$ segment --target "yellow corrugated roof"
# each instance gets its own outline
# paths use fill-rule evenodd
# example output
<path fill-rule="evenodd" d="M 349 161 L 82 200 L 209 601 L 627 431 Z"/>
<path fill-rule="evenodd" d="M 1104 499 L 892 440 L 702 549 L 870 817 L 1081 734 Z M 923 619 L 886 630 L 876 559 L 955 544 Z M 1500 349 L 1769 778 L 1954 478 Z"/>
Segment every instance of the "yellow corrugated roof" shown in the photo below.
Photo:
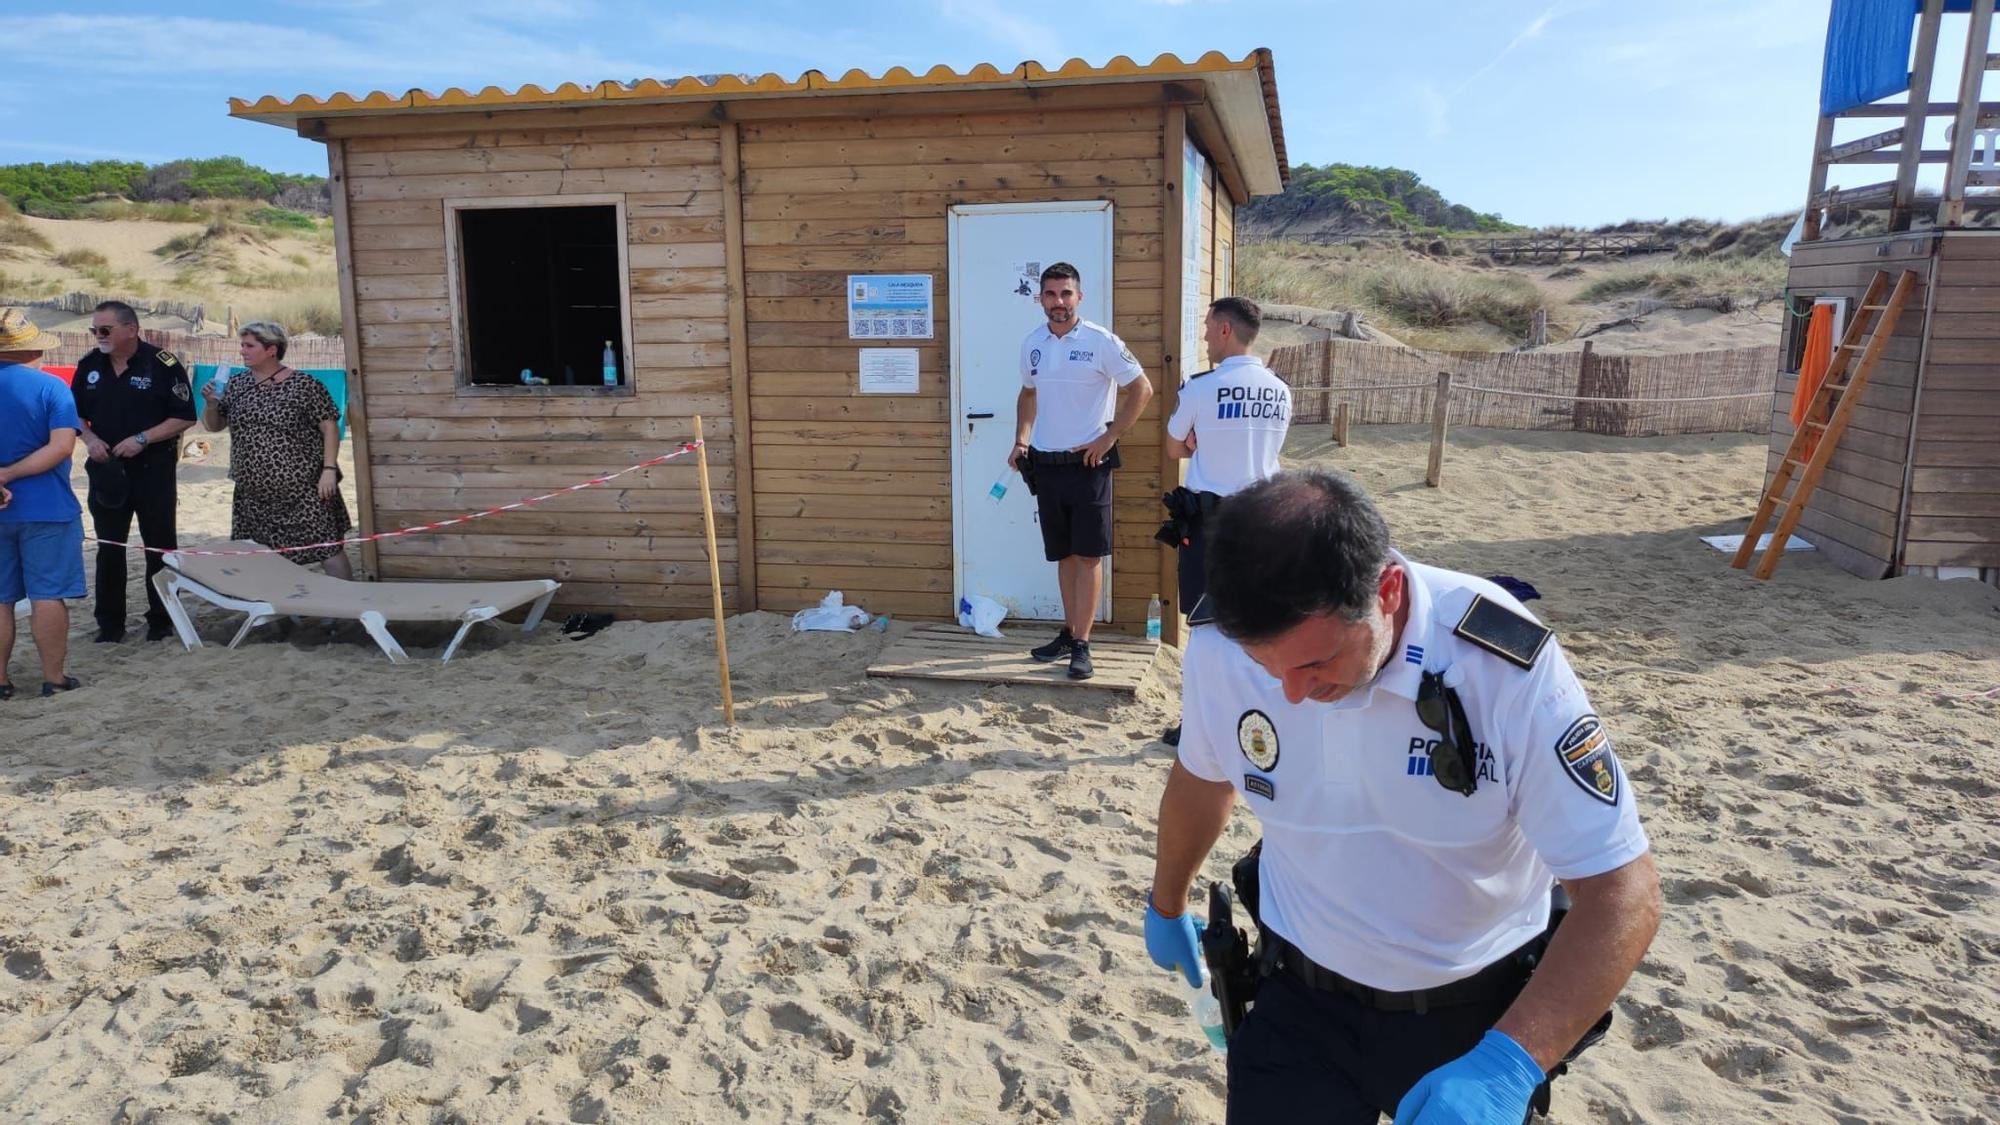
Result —
<path fill-rule="evenodd" d="M 1236 82 L 1218 82 L 1217 98 L 1240 103 L 1237 113 L 1224 115 L 1232 134 L 1242 127 L 1253 100 L 1269 131 L 1255 151 L 1238 151 L 1238 159 L 1251 166 L 1254 192 L 1280 191 L 1287 172 L 1271 52 L 1260 47 L 1237 61 L 1213 50 L 1188 63 L 1168 52 L 1143 65 L 1121 54 L 1099 67 L 1075 58 L 1054 69 L 1027 61 L 1007 71 L 982 62 L 961 73 L 941 64 L 919 75 L 897 66 L 877 77 L 855 68 L 835 79 L 812 69 L 790 80 L 772 72 L 754 78 L 730 74 L 589 84 L 564 83 L 551 90 L 530 83 L 511 90 L 491 85 L 473 93 L 454 86 L 441 93 L 412 89 L 398 96 L 380 90 L 364 94 L 301 95 L 286 101 L 269 95 L 254 100 L 230 98 L 230 116 L 290 127 L 307 118 L 504 108 L 527 109 L 590 103 L 616 104 L 828 93 L 870 93 L 944 89 L 1000 88 L 1018 85 L 1066 85 L 1173 78 L 1240 79 Z M 1272 166 L 1258 169 L 1260 155 L 1272 160 Z M 1232 145 L 1242 148 L 1246 138 L 1231 136 Z"/>

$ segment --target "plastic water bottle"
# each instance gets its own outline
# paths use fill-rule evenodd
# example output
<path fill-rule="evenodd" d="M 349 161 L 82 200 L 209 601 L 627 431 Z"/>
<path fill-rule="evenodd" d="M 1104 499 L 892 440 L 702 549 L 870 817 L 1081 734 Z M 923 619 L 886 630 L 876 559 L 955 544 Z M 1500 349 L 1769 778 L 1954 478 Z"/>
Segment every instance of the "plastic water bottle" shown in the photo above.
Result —
<path fill-rule="evenodd" d="M 1162 634 L 1162 605 L 1159 597 L 1155 594 L 1149 601 L 1146 622 L 1146 638 L 1153 641 L 1160 641 Z"/>
<path fill-rule="evenodd" d="M 1218 1053 L 1227 1053 L 1228 1042 L 1220 1003 L 1210 989 L 1207 969 L 1202 966 L 1202 983 L 1198 986 L 1187 986 L 1185 978 L 1177 972 L 1176 977 L 1183 984 L 1191 1013 L 1207 1042 Z"/>
<path fill-rule="evenodd" d="M 1000 503 L 1008 491 L 1009 483 L 1016 475 L 1015 470 L 1009 470 L 989 488 L 989 499 L 996 504 Z"/>
<path fill-rule="evenodd" d="M 616 356 L 612 347 L 611 341 L 607 339 L 604 343 L 604 348 L 602 354 L 602 371 L 604 386 L 616 386 L 618 382 L 618 372 Z"/>

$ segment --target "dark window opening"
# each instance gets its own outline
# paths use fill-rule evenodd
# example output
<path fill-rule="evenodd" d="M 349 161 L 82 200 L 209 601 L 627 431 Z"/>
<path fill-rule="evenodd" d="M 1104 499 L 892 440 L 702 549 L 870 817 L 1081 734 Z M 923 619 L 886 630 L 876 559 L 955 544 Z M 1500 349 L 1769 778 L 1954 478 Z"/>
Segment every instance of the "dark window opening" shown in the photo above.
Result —
<path fill-rule="evenodd" d="M 621 324 L 617 208 L 601 206 L 461 209 L 458 213 L 469 368 L 466 381 L 473 385 L 619 386 L 628 382 Z"/>

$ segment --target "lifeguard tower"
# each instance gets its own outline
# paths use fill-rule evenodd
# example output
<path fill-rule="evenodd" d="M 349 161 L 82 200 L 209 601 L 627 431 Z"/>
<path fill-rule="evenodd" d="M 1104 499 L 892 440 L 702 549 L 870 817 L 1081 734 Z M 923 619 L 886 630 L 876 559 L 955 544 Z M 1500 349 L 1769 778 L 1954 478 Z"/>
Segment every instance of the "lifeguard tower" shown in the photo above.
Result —
<path fill-rule="evenodd" d="M 1782 516 L 1793 500 L 1768 495 L 1788 477 L 1801 477 L 1795 529 L 1833 562 L 1858 576 L 1976 577 L 2000 585 L 2000 229 L 1981 229 L 2000 209 L 2000 173 L 2000 102 L 1982 100 L 1985 79 L 2000 66 L 1992 41 L 1995 0 L 1925 0 L 1919 11 L 1907 0 L 1833 0 L 1812 171 L 1799 240 L 1791 252 L 1783 370 L 1776 383 L 1766 493 Z M 1792 405 L 1812 315 L 1819 305 L 1833 305 L 1834 372 L 1804 422 L 1825 432 L 1833 414 L 1845 413 L 1828 458 L 1793 445 Z M 1963 30 L 1965 45 L 1953 100 L 1932 101 L 1941 40 Z M 1893 166 L 1893 179 L 1854 187 L 1829 186 L 1840 175 L 1863 166 Z M 1841 387 L 1860 381 L 1858 399 L 1843 406 Z M 1906 270 L 1913 275 L 1901 298 L 1889 299 Z M 1851 380 L 1872 351 L 1865 381 Z"/>

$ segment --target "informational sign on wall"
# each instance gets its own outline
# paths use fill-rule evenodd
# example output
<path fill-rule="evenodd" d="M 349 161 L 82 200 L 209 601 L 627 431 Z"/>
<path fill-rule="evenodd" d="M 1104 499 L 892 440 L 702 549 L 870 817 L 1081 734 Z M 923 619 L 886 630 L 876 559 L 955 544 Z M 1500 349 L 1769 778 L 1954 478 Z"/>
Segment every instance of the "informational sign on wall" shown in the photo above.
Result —
<path fill-rule="evenodd" d="M 850 275 L 847 280 L 849 336 L 853 339 L 933 339 L 933 283 L 930 274 L 912 275 Z"/>
<path fill-rule="evenodd" d="M 919 390 L 918 350 L 913 348 L 859 348 L 859 392 L 866 394 L 916 394 Z"/>
<path fill-rule="evenodd" d="M 1202 252 L 1201 215 L 1202 186 L 1205 180 L 1206 161 L 1190 140 L 1184 140 L 1182 190 L 1182 338 L 1180 344 L 1180 372 L 1183 379 L 1208 368 L 1202 337 L 1206 306 L 1200 290 L 1200 265 Z"/>

